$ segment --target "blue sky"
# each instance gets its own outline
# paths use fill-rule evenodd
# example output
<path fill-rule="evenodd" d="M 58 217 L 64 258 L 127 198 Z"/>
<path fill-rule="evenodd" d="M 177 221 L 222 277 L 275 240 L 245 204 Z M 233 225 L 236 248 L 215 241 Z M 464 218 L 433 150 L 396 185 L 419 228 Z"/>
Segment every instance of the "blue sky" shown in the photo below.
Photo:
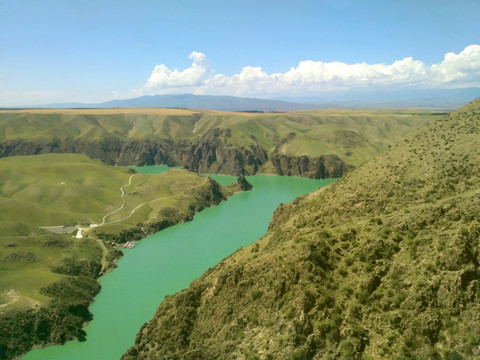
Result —
<path fill-rule="evenodd" d="M 94 102 L 152 94 L 179 93 L 214 94 L 263 97 L 292 96 L 313 96 L 331 90 L 373 89 L 399 87 L 444 88 L 480 86 L 480 0 L 294 0 L 191 1 L 69 0 L 0 0 L 0 106 L 13 106 L 71 101 Z"/>

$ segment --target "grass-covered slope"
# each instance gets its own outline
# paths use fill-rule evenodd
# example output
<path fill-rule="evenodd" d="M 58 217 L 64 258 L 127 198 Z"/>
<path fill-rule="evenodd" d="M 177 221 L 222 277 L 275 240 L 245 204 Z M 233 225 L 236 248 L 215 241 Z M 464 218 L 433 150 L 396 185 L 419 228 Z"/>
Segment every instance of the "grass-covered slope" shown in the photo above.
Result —
<path fill-rule="evenodd" d="M 480 357 L 480 257 L 479 253 L 480 221 L 480 99 L 443 118 L 431 123 L 336 183 L 313 194 L 305 196 L 277 209 L 267 235 L 255 244 L 240 250 L 193 282 L 189 288 L 164 300 L 153 319 L 140 330 L 135 343 L 123 359 L 474 359 Z"/>
<path fill-rule="evenodd" d="M 0 111 L 0 157 L 16 155 L 29 155 L 54 152 L 82 153 L 110 164 L 125 165 L 139 165 L 161 163 L 184 166 L 189 169 L 202 173 L 221 173 L 235 175 L 261 173 L 291 174 L 312 177 L 337 177 L 368 160 L 430 120 L 440 116 L 440 112 L 368 110 L 323 110 L 296 112 L 256 113 L 238 113 L 198 110 L 166 109 L 38 109 L 36 110 Z"/>
<path fill-rule="evenodd" d="M 83 325 L 92 317 L 87 308 L 100 288 L 96 278 L 113 266 L 114 261 L 122 254 L 116 247 L 121 243 L 138 239 L 173 224 L 191 219 L 195 212 L 220 201 L 237 188 L 227 189 L 210 180 L 186 170 L 171 170 L 159 175 L 134 174 L 129 168 L 109 166 L 80 154 L 48 154 L 44 155 L 0 158 L 0 359 L 10 359 L 38 346 L 54 343 L 61 343 L 73 338 L 84 339 Z M 76 238 L 78 226 L 82 229 L 82 238 Z"/>

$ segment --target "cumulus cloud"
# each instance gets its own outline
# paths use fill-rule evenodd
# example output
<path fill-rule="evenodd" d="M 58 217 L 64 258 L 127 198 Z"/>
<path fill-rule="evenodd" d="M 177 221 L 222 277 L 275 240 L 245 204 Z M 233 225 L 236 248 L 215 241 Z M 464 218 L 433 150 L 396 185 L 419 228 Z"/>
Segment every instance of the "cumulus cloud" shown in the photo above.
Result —
<path fill-rule="evenodd" d="M 144 91 L 148 93 L 161 93 L 174 92 L 193 88 L 201 85 L 203 80 L 204 80 L 213 73 L 208 63 L 205 55 L 199 52 L 192 52 L 188 57 L 193 60 L 192 66 L 182 71 L 176 70 L 178 69 L 171 70 L 163 64 L 155 66 L 153 71 L 143 88 Z"/>
<path fill-rule="evenodd" d="M 188 92 L 199 94 L 216 94 L 246 96 L 279 95 L 292 94 L 312 94 L 330 90 L 341 90 L 365 88 L 387 88 L 391 87 L 444 88 L 480 86 L 480 45 L 470 45 L 458 54 L 448 52 L 439 64 L 428 65 L 421 61 L 409 57 L 396 61 L 391 64 L 371 64 L 363 63 L 349 64 L 341 62 L 327 62 L 308 60 L 302 61 L 295 67 L 291 67 L 287 72 L 269 74 L 260 67 L 246 66 L 239 73 L 229 76 L 215 73 L 209 66 L 206 56 L 199 52 L 191 52 L 190 57 L 193 61 L 192 65 L 183 71 L 171 70 L 164 65 L 157 65 L 144 86 L 138 92 L 144 94 L 158 94 Z"/>
<path fill-rule="evenodd" d="M 447 53 L 441 63 L 432 65 L 432 70 L 436 76 L 435 82 L 439 83 L 446 83 L 462 87 L 463 84 L 467 84 L 474 83 L 478 85 L 480 82 L 480 45 L 470 45 L 458 54 L 451 52 Z"/>

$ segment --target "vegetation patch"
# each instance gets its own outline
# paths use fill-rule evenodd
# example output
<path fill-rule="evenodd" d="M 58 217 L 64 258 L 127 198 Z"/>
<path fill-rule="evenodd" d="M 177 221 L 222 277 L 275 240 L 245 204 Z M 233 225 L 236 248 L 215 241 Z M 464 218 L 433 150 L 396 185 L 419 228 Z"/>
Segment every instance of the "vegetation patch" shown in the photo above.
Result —
<path fill-rule="evenodd" d="M 179 109 L 84 109 L 52 110 L 36 110 L 0 111 L 0 157 L 52 153 L 82 153 L 109 164 L 122 165 L 143 165 L 164 164 L 179 166 L 198 172 L 237 175 L 250 175 L 258 173 L 273 173 L 281 175 L 296 175 L 318 178 L 339 177 L 362 164 L 428 122 L 445 114 L 440 112 L 383 110 L 361 110 L 337 109 L 264 113 L 237 113 L 213 111 L 198 111 Z"/>
<path fill-rule="evenodd" d="M 114 262 L 123 254 L 118 247 L 127 241 L 137 240 L 166 227 L 192 218 L 195 212 L 224 200 L 229 195 L 242 189 L 238 183 L 227 189 L 212 180 L 184 170 L 172 170 L 160 175 L 147 175 L 137 174 L 128 168 L 109 166 L 80 154 L 48 154 L 42 155 L 0 158 L 0 266 L 2 273 L 0 282 L 0 358 L 15 358 L 34 347 L 63 342 L 76 338 L 84 341 L 85 333 L 81 328 L 92 318 L 88 308 L 100 288 L 97 278 L 115 266 Z"/>
<path fill-rule="evenodd" d="M 134 345 L 122 359 L 146 358 L 221 359 L 239 358 L 248 359 L 472 359 L 480 358 L 480 328 L 477 320 L 480 315 L 480 210 L 480 151 L 480 98 L 457 111 L 427 125 L 330 186 L 281 206 L 276 211 L 267 235 L 256 243 L 237 252 L 193 282 L 189 288 L 164 300 L 153 319 L 140 330 Z M 194 313 L 193 323 L 186 326 L 180 314 Z M 194 301 L 185 304 L 181 299 L 194 295 Z"/>

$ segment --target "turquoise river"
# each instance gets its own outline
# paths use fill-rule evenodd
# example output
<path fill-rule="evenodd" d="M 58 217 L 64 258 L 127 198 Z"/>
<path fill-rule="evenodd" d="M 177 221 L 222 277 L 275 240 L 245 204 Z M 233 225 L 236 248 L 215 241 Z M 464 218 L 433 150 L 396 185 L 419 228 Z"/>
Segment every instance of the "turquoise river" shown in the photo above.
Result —
<path fill-rule="evenodd" d="M 206 209 L 196 214 L 193 221 L 168 228 L 144 239 L 133 249 L 127 249 L 124 256 L 118 261 L 116 269 L 100 278 L 102 289 L 90 308 L 95 318 L 86 326 L 87 338 L 86 342 L 72 341 L 62 345 L 33 350 L 24 356 L 23 360 L 118 360 L 134 342 L 136 334 L 142 325 L 152 318 L 158 306 L 165 296 L 187 287 L 196 278 L 239 248 L 253 243 L 266 233 L 269 222 L 276 207 L 281 203 L 288 202 L 301 195 L 333 182 L 333 179 L 315 180 L 297 177 L 288 177 L 260 175 L 246 177 L 253 184 L 254 190 L 236 194 L 220 204 Z M 216 180 L 224 184 L 232 183 L 235 177 L 211 176 Z M 148 167 L 135 169 L 140 172 L 152 173 L 157 170 Z M 166 170 L 159 167 L 158 171 Z"/>

